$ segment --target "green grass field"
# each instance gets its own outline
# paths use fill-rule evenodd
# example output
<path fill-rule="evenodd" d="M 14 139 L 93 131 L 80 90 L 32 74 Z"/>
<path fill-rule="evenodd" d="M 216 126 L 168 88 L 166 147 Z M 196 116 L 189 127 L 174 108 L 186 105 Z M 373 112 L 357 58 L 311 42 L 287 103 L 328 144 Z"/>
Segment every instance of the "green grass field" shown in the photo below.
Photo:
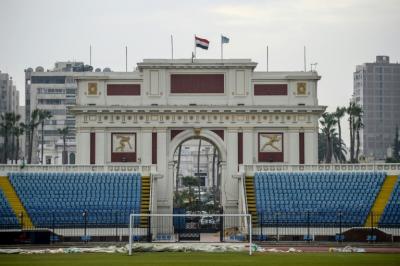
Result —
<path fill-rule="evenodd" d="M 114 265 L 118 266 L 133 265 L 166 265 L 177 266 L 181 265 L 198 266 L 229 265 L 229 266 L 244 265 L 249 265 L 253 266 L 262 265 L 268 265 L 287 266 L 291 265 L 302 266 L 319 265 L 323 266 L 338 265 L 342 266 L 351 265 L 368 265 L 381 266 L 400 265 L 400 254 L 355 254 L 321 253 L 301 253 L 279 254 L 257 253 L 251 256 L 245 253 L 204 253 L 196 252 L 194 253 L 137 253 L 132 256 L 128 256 L 124 254 L 63 254 L 29 255 L 0 255 L 0 265 L 15 266 L 13 265 L 45 266 L 49 265 L 64 266 L 91 266 Z"/>

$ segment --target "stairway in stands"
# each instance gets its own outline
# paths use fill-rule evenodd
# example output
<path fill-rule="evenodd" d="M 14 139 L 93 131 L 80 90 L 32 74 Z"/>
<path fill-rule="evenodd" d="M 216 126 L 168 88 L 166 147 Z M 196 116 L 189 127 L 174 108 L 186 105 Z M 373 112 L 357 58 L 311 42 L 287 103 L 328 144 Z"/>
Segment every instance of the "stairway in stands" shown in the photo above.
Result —
<path fill-rule="evenodd" d="M 245 186 L 246 192 L 248 213 L 252 215 L 252 221 L 253 225 L 259 224 L 258 223 L 257 211 L 256 206 L 256 199 L 254 185 L 254 178 L 250 176 L 247 176 L 245 179 Z"/>
<path fill-rule="evenodd" d="M 145 213 L 149 213 L 150 201 L 150 177 L 148 176 L 142 176 L 141 179 L 141 200 L 140 213 L 144 214 Z M 140 219 L 140 227 L 148 228 L 148 217 L 146 216 L 141 216 Z"/>
<path fill-rule="evenodd" d="M 369 215 L 364 226 L 367 227 L 371 227 L 371 224 L 373 224 L 373 227 L 376 227 L 384 211 L 386 205 L 390 197 L 396 183 L 398 177 L 395 175 L 387 175 L 384 182 L 378 195 L 375 200 L 373 207 L 372 207 Z"/>
<path fill-rule="evenodd" d="M 21 218 L 20 214 L 22 214 L 23 223 L 23 228 L 26 229 L 31 229 L 33 228 L 33 224 L 26 210 L 15 191 L 7 176 L 0 176 L 0 187 L 2 190 L 14 212 L 20 224 L 21 224 Z"/>

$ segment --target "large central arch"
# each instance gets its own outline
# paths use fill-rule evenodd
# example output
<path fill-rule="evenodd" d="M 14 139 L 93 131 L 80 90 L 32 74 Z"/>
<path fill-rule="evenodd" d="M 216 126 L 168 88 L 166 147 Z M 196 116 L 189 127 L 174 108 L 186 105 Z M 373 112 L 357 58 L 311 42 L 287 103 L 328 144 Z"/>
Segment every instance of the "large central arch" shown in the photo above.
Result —
<path fill-rule="evenodd" d="M 221 186 L 220 197 L 220 205 L 224 208 L 226 201 L 225 194 L 225 185 L 224 185 L 227 180 L 226 174 L 227 174 L 226 168 L 227 152 L 227 148 L 225 143 L 223 139 L 218 135 L 214 132 L 208 129 L 191 128 L 183 131 L 176 135 L 170 142 L 168 146 L 168 177 L 170 186 L 171 196 L 173 189 L 173 182 L 171 182 L 174 178 L 174 169 L 173 171 L 174 163 L 174 154 L 177 149 L 179 145 L 191 139 L 203 139 L 209 142 L 214 145 L 217 149 L 219 154 L 220 162 L 219 166 L 220 168 L 220 182 Z"/>
<path fill-rule="evenodd" d="M 188 129 L 181 132 L 172 139 L 169 146 L 168 157 L 168 162 L 172 162 L 174 157 L 175 150 L 177 149 L 180 144 L 190 139 L 204 139 L 208 141 L 214 145 L 218 150 L 221 157 L 221 162 L 226 162 L 227 153 L 227 149 L 225 144 L 221 137 L 212 131 L 207 129 L 200 129 L 194 128 L 196 129 Z"/>

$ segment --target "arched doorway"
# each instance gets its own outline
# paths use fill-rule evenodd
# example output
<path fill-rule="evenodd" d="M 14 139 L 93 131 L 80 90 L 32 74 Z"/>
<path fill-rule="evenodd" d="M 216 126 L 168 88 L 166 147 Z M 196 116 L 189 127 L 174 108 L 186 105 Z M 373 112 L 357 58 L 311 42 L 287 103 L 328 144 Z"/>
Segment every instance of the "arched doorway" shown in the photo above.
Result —
<path fill-rule="evenodd" d="M 175 151 L 174 156 L 173 180 L 174 190 L 174 209 L 179 209 L 191 212 L 214 213 L 218 213 L 221 208 L 221 183 L 220 166 L 221 158 L 217 147 L 211 142 L 204 138 L 194 137 L 181 143 Z"/>
<path fill-rule="evenodd" d="M 197 189 L 193 189 L 198 195 L 193 195 L 193 199 L 201 204 L 191 206 L 190 210 L 213 212 L 218 212 L 224 205 L 226 200 L 223 195 L 224 182 L 226 182 L 224 175 L 226 172 L 226 146 L 223 139 L 223 130 L 221 135 L 210 130 L 202 129 L 187 129 L 174 136 L 169 144 L 169 177 L 172 191 L 174 195 L 173 206 L 176 207 L 180 206 L 177 201 L 175 195 L 181 191 L 188 190 L 188 181 L 193 188 L 195 184 Z M 178 172 L 178 155 L 180 146 L 182 151 L 187 143 L 189 147 L 186 149 L 192 151 L 191 161 L 192 167 L 191 171 L 182 172 L 182 162 L 180 163 Z M 200 162 L 205 167 L 197 167 L 199 157 L 197 151 L 200 143 Z M 210 207 L 204 207 L 206 203 Z M 190 176 L 193 178 L 186 178 L 186 176 Z"/>

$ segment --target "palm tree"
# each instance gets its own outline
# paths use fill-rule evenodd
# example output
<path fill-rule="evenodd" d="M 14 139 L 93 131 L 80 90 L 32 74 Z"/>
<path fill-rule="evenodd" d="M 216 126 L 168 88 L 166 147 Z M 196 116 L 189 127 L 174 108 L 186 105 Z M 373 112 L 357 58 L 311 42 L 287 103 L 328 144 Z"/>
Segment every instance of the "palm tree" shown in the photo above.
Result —
<path fill-rule="evenodd" d="M 6 114 L 1 114 L 1 121 L 0 126 L 2 130 L 2 132 L 4 136 L 4 151 L 3 158 L 4 162 L 7 163 L 9 146 L 9 140 L 8 138 L 11 133 L 11 158 L 14 158 L 14 139 L 15 135 L 13 134 L 13 130 L 16 125 L 16 124 L 20 119 L 21 116 L 19 114 L 11 113 L 4 113 Z"/>
<path fill-rule="evenodd" d="M 51 112 L 47 110 L 39 110 L 39 122 L 41 125 L 41 162 L 43 165 L 43 161 L 44 151 L 43 153 L 44 145 L 44 121 L 51 118 L 52 116 Z"/>
<path fill-rule="evenodd" d="M 19 123 L 19 125 L 15 126 L 13 130 L 13 132 L 16 138 L 16 147 L 15 160 L 15 164 L 19 163 L 18 162 L 19 156 L 19 150 L 20 142 L 19 144 L 20 135 L 21 137 L 24 133 L 26 127 L 24 123 Z"/>
<path fill-rule="evenodd" d="M 363 112 L 361 108 L 361 107 L 358 106 L 355 111 L 355 121 L 356 139 L 357 143 L 356 150 L 356 156 L 355 158 L 358 163 L 359 156 L 360 146 L 360 131 L 364 126 L 363 122 L 362 121 L 362 116 Z"/>
<path fill-rule="evenodd" d="M 346 112 L 346 107 L 337 107 L 335 112 L 334 114 L 336 118 L 337 121 L 339 137 L 340 145 L 343 143 L 344 144 L 342 140 L 341 129 L 341 120 L 344 116 Z M 345 162 L 341 160 L 340 162 L 342 163 Z"/>
<path fill-rule="evenodd" d="M 335 132 L 332 136 L 333 152 L 332 150 L 333 156 L 336 162 L 344 162 L 346 161 L 346 157 L 347 151 L 345 147 L 345 144 L 340 139 L 338 135 L 339 134 Z"/>
<path fill-rule="evenodd" d="M 63 141 L 63 145 L 62 160 L 62 164 L 67 164 L 68 159 L 67 161 L 66 144 L 66 136 L 67 136 L 69 132 L 69 128 L 67 127 L 65 127 L 61 129 L 57 129 L 58 133 L 62 136 Z"/>
<path fill-rule="evenodd" d="M 363 127 L 362 118 L 362 112 L 363 112 L 361 107 L 355 103 L 351 101 L 346 111 L 348 113 L 349 117 L 350 140 L 350 162 L 354 163 L 358 161 L 359 145 L 360 145 L 359 136 L 359 132 L 362 127 Z M 355 155 L 355 149 L 356 137 L 357 139 L 357 150 Z"/>
<path fill-rule="evenodd" d="M 29 120 L 25 125 L 26 139 L 28 142 L 28 154 L 27 163 L 30 164 L 31 164 L 32 160 L 33 140 L 34 133 L 35 129 L 40 124 L 39 119 L 39 111 L 40 110 L 36 109 L 31 113 L 31 116 Z"/>
<path fill-rule="evenodd" d="M 320 121 L 322 128 L 323 126 L 322 131 L 326 138 L 326 153 L 325 162 L 327 163 L 331 163 L 332 157 L 333 148 L 332 135 L 334 134 L 335 130 L 334 126 L 336 125 L 337 121 L 334 115 L 334 113 L 330 113 L 326 112 L 322 114 L 322 118 Z"/>

